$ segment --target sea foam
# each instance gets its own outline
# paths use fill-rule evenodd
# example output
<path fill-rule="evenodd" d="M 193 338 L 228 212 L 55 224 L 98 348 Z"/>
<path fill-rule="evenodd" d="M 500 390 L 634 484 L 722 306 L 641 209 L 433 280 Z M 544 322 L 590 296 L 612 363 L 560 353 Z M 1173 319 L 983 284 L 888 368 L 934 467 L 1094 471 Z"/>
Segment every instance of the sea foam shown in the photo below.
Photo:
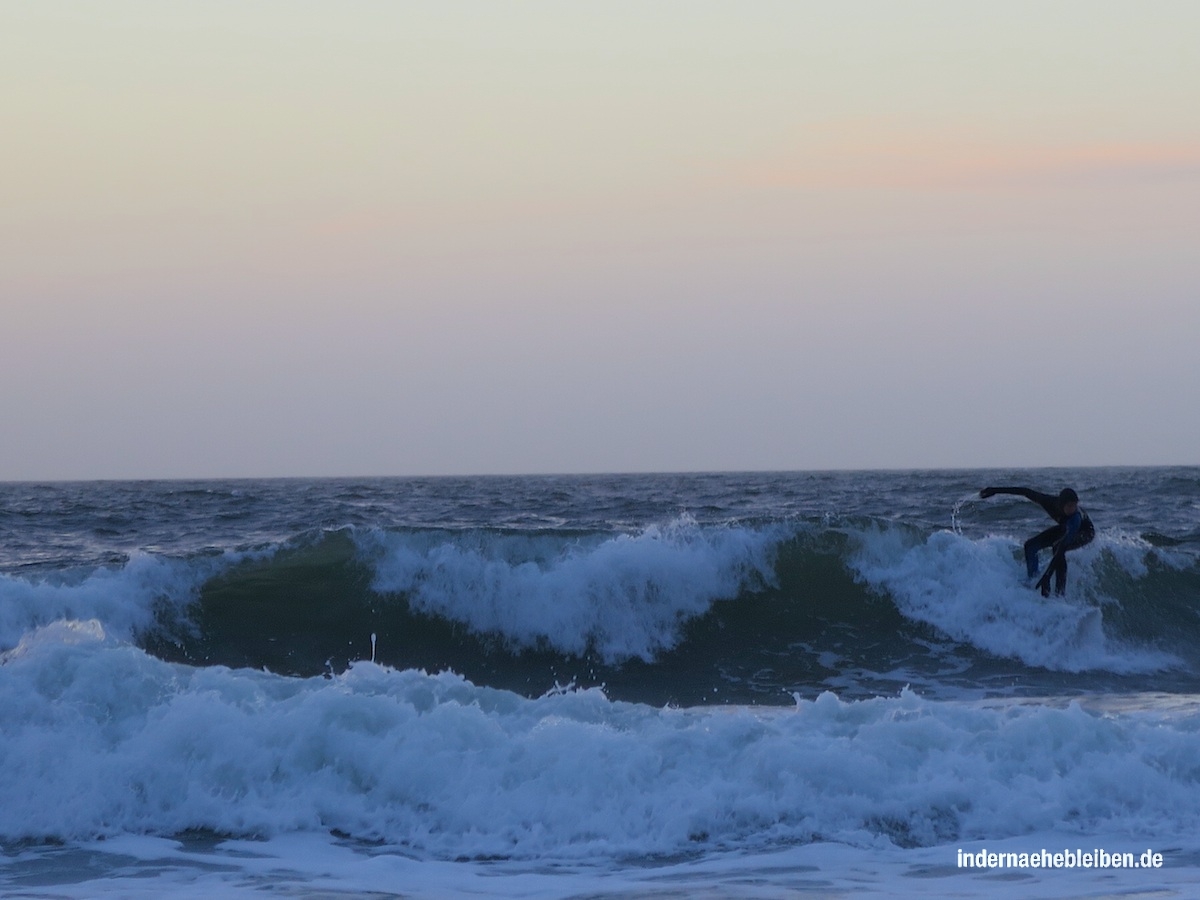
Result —
<path fill-rule="evenodd" d="M 0 665 L 0 705 L 6 726 L 0 756 L 0 837 L 78 839 L 124 833 L 171 835 L 190 829 L 259 836 L 333 830 L 363 839 L 376 839 L 431 858 L 492 857 L 555 859 L 644 857 L 715 848 L 760 850 L 823 839 L 863 846 L 921 846 L 1063 828 L 1167 836 L 1200 828 L 1200 769 L 1193 751 L 1200 713 L 1192 707 L 1092 712 L 1079 705 L 933 702 L 912 694 L 846 703 L 829 692 L 788 709 L 660 708 L 610 701 L 599 689 L 560 692 L 535 699 L 473 685 L 456 675 L 398 671 L 364 662 L 333 678 L 287 678 L 263 672 L 167 664 L 88 626 L 45 632 Z"/>
<path fill-rule="evenodd" d="M 62 572 L 40 577 L 0 574 L 0 649 L 15 647 L 32 629 L 60 620 L 99 620 L 109 634 L 129 639 L 153 626 L 156 611 L 168 607 L 179 610 L 193 599 L 198 588 L 227 558 L 211 557 L 189 560 L 175 560 L 137 551 L 123 565 Z"/>
<path fill-rule="evenodd" d="M 575 542 L 496 532 L 448 535 L 375 532 L 363 539 L 364 553 L 375 561 L 374 589 L 383 594 L 404 594 L 413 610 L 464 623 L 478 633 L 499 635 L 518 647 L 549 646 L 561 652 L 580 655 L 591 649 L 608 663 L 637 658 L 647 661 L 678 642 L 681 623 L 706 612 L 717 599 L 732 599 L 745 590 L 774 582 L 774 552 L 779 530 L 713 526 L 701 527 L 685 516 L 663 526 L 652 526 L 634 534 L 590 535 Z"/>
<path fill-rule="evenodd" d="M 1029 665 L 1070 672 L 1098 669 L 1122 673 L 1158 671 L 1176 665 L 1180 660 L 1165 652 L 1126 645 L 1110 639 L 1103 627 L 1103 597 L 1096 595 L 1093 570 L 1101 548 L 1098 543 L 1071 554 L 1071 589 L 1066 598 L 1045 598 L 1022 582 L 1023 562 L 1016 562 L 1020 545 L 1010 538 L 992 536 L 973 540 L 947 530 L 918 537 L 904 528 L 879 528 L 857 532 L 858 549 L 848 564 L 863 582 L 887 594 L 905 617 L 931 625 L 953 638 L 998 656 L 1016 658 Z M 1138 554 L 1118 542 L 1122 562 L 1128 569 L 1140 565 Z"/>

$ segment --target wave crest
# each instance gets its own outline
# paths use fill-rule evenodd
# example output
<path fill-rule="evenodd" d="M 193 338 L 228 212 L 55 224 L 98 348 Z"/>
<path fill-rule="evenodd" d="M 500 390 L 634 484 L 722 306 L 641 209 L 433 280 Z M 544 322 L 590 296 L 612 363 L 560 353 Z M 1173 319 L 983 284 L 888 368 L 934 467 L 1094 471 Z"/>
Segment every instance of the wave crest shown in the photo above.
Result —
<path fill-rule="evenodd" d="M 663 526 L 653 526 L 635 534 L 581 536 L 569 542 L 514 534 L 478 533 L 431 540 L 428 535 L 416 540 L 409 534 L 374 532 L 365 543 L 376 573 L 371 588 L 384 595 L 403 595 L 413 611 L 461 622 L 477 633 L 499 635 L 517 648 L 551 647 L 558 652 L 577 655 L 592 651 L 608 664 L 635 657 L 647 662 L 679 642 L 681 623 L 707 612 L 715 600 L 733 598 L 775 583 L 774 558 L 777 534 L 734 526 L 702 528 L 685 516 Z"/>

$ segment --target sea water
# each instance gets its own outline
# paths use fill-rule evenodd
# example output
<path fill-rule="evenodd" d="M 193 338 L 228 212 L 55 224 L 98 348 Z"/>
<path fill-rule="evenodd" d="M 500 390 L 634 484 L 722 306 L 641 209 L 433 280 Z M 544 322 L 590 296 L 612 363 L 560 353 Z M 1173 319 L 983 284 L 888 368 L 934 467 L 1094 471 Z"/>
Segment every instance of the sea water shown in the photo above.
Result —
<path fill-rule="evenodd" d="M 1200 889 L 1200 468 L 0 484 L 0 895 L 40 897 L 153 896 L 669 897 L 882 896 L 1194 896 Z M 1040 507 L 1016 497 L 977 498 L 988 483 L 1076 489 L 1098 529 L 1094 543 L 1071 554 L 1067 594 L 1044 599 L 1025 584 L 1022 540 L 1051 524 Z M 1033 852 L 1160 852 L 1161 868 L 961 868 L 959 854 Z"/>

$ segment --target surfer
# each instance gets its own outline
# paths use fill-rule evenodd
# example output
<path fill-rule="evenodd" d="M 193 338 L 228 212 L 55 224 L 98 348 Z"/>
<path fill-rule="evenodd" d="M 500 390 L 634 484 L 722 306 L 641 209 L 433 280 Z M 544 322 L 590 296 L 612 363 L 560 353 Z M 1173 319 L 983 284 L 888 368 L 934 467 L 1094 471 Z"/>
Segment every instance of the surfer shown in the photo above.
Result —
<path fill-rule="evenodd" d="M 1006 494 L 1022 496 L 1040 505 L 1057 524 L 1024 542 L 1024 550 L 1029 579 L 1037 577 L 1039 569 L 1038 554 L 1043 549 L 1052 548 L 1053 554 L 1045 573 L 1035 585 L 1044 597 L 1049 597 L 1051 574 L 1055 579 L 1055 593 L 1060 596 L 1065 592 L 1067 571 L 1066 553 L 1090 543 L 1096 533 L 1089 516 L 1080 508 L 1076 491 L 1064 487 L 1057 497 L 1022 487 L 986 487 L 980 491 L 980 497 L 986 499 L 996 494 Z"/>

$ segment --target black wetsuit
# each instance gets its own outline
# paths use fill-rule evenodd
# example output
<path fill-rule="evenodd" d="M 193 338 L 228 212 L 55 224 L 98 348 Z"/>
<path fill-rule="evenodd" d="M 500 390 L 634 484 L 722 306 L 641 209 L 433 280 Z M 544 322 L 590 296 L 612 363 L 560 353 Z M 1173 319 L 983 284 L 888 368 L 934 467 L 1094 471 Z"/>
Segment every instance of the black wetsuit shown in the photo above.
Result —
<path fill-rule="evenodd" d="M 1083 546 L 1091 542 L 1095 535 L 1094 526 L 1086 513 L 1079 507 L 1072 516 L 1065 515 L 1060 497 L 1039 492 L 1023 487 L 989 487 L 980 492 L 984 498 L 997 494 L 1006 494 L 1022 496 L 1040 505 L 1057 524 L 1026 541 L 1024 547 L 1028 574 L 1031 579 L 1039 574 L 1038 554 L 1042 549 L 1053 548 L 1054 553 L 1049 566 L 1037 585 L 1044 597 L 1049 595 L 1049 578 L 1054 575 L 1056 595 L 1065 593 L 1067 570 L 1066 552 Z"/>

